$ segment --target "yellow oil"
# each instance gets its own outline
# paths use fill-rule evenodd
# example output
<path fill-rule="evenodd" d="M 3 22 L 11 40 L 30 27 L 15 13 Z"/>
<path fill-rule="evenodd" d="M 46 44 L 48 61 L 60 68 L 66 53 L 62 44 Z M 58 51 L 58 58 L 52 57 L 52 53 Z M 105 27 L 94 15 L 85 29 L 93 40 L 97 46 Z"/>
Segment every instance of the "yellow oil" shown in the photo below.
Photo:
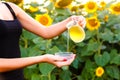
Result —
<path fill-rule="evenodd" d="M 78 26 L 79 25 L 76 25 L 72 26 L 69 30 L 69 35 L 71 39 L 72 40 L 77 43 L 83 41 L 85 37 L 85 33 L 82 27 Z"/>

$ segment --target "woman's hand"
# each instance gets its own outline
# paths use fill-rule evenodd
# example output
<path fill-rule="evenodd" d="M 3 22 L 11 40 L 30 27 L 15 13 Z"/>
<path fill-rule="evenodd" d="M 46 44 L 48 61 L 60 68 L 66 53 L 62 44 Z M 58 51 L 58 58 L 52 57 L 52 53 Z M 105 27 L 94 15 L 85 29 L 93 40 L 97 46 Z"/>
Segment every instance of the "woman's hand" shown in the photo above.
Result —
<path fill-rule="evenodd" d="M 70 23 L 71 21 L 75 22 L 75 25 L 77 23 L 83 28 L 85 28 L 86 23 L 86 19 L 82 16 L 76 16 L 74 15 L 70 17 L 70 21 L 71 19 Z M 72 24 L 73 23 L 71 23 L 71 24 Z"/>
<path fill-rule="evenodd" d="M 75 58 L 75 54 L 73 54 L 71 59 L 69 59 L 69 60 L 65 57 L 56 56 L 51 54 L 47 54 L 43 55 L 44 57 L 44 61 L 42 62 L 46 62 L 54 65 L 58 67 L 67 66 L 71 64 L 74 60 Z"/>

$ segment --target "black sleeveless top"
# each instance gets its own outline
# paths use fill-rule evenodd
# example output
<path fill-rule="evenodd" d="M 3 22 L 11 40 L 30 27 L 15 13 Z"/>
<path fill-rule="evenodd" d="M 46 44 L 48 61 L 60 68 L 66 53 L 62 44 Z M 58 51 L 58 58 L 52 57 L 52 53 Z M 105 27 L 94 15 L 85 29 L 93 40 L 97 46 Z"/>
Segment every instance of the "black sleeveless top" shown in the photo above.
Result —
<path fill-rule="evenodd" d="M 4 3 L 8 8 L 13 16 L 14 18 L 14 20 L 1 20 L 0 18 L 0 58 L 18 58 L 20 57 L 20 53 L 19 42 L 20 36 L 22 32 L 22 27 L 15 14 L 13 10 L 8 3 Z M 7 72 L 0 73 L 0 80 L 23 80 L 23 70 L 21 69 L 17 69 L 19 70 L 15 70 Z M 7 16 L 7 13 L 6 14 Z"/>

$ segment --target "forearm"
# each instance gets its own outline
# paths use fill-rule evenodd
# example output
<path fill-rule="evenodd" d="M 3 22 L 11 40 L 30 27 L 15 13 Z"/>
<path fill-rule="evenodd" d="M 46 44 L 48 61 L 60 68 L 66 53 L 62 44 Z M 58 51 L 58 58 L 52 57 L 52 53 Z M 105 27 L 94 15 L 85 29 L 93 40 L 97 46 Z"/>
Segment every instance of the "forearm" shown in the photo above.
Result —
<path fill-rule="evenodd" d="M 52 25 L 47 28 L 46 29 L 47 39 L 52 38 L 59 35 L 65 31 L 67 30 L 66 25 L 70 20 L 68 19 L 64 20 L 63 21 Z"/>
<path fill-rule="evenodd" d="M 66 26 L 66 24 L 71 20 L 69 18 L 57 23 L 52 25 L 48 27 L 44 26 L 38 22 L 34 20 L 34 19 L 29 16 L 27 17 L 29 18 L 23 19 L 19 18 L 24 28 L 29 31 L 43 38 L 48 39 L 52 38 L 59 35 L 67 29 Z M 27 23 L 24 23 L 25 22 Z"/>
<path fill-rule="evenodd" d="M 7 59 L 5 58 L 0 58 L 0 72 L 4 72 L 13 70 L 22 68 L 35 64 L 43 61 L 43 59 L 44 61 L 43 56 L 37 56 L 39 57 L 34 57 L 20 58 Z"/>

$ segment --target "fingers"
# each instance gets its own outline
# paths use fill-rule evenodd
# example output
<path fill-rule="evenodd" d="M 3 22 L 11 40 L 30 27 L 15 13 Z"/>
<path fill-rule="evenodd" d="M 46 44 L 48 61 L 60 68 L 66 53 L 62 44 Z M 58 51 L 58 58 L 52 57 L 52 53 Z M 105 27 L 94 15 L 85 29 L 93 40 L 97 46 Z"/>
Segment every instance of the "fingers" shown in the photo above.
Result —
<path fill-rule="evenodd" d="M 79 21 L 80 27 L 81 25 L 84 29 L 86 24 L 86 19 L 82 16 L 80 18 L 79 16 Z"/>
<path fill-rule="evenodd" d="M 74 61 L 76 55 L 74 54 L 73 54 L 72 58 L 65 61 L 61 61 L 60 63 L 60 61 L 56 61 L 55 64 L 57 67 L 68 66 Z"/>
<path fill-rule="evenodd" d="M 86 22 L 85 18 L 82 16 L 76 16 L 74 15 L 70 18 L 72 18 L 72 20 L 77 22 L 81 27 L 85 28 Z"/>
<path fill-rule="evenodd" d="M 43 55 L 45 56 L 43 61 L 49 63 L 54 64 L 54 62 L 59 62 L 57 61 L 61 62 L 66 60 L 66 58 L 64 57 L 57 56 L 50 54 L 45 54 L 47 55 Z"/>
<path fill-rule="evenodd" d="M 74 54 L 71 55 L 73 56 L 69 59 L 68 59 L 65 57 L 58 56 L 54 55 L 47 54 L 46 56 L 47 58 L 46 59 L 48 60 L 44 61 L 52 64 L 53 64 L 58 67 L 67 66 L 71 64 L 74 60 L 76 55 Z"/>
<path fill-rule="evenodd" d="M 85 20 L 81 20 L 83 21 L 79 21 L 78 24 L 83 28 L 85 28 L 86 22 Z"/>
<path fill-rule="evenodd" d="M 54 61 L 57 62 L 62 62 L 67 61 L 67 58 L 58 56 L 55 56 Z"/>

